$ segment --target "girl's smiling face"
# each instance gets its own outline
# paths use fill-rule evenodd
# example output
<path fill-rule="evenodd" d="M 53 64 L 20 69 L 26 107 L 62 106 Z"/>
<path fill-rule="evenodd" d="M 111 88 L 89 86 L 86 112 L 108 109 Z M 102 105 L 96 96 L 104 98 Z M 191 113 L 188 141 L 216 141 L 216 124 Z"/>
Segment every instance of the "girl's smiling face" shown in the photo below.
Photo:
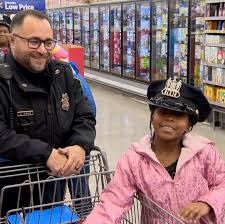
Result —
<path fill-rule="evenodd" d="M 189 120 L 189 116 L 187 114 L 163 108 L 157 107 L 154 111 L 152 117 L 152 124 L 154 128 L 155 132 L 155 137 L 156 137 L 164 141 L 175 141 L 183 136 L 191 127 L 192 126 Z"/>

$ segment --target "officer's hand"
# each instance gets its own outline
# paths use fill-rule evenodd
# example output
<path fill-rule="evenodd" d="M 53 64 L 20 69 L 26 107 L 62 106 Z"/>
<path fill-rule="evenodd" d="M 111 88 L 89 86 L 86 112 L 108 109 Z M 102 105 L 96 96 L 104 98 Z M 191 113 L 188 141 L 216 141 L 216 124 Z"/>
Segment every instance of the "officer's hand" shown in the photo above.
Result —
<path fill-rule="evenodd" d="M 189 222 L 194 221 L 198 223 L 199 220 L 204 216 L 209 214 L 212 209 L 209 205 L 203 202 L 194 202 L 196 203 L 191 203 L 189 204 L 184 208 L 180 211 L 179 215 L 182 220 Z"/>
<path fill-rule="evenodd" d="M 67 161 L 67 157 L 61 153 L 56 149 L 53 149 L 52 152 L 49 157 L 46 164 L 49 169 L 50 169 L 49 175 L 56 176 L 60 177 L 61 175 L 61 173 Z"/>
<path fill-rule="evenodd" d="M 73 145 L 75 146 L 69 146 L 65 148 L 61 149 L 59 149 L 59 152 L 67 156 L 68 159 L 67 162 L 64 167 L 61 174 L 64 176 L 70 176 L 68 175 L 79 173 L 84 164 L 85 158 L 85 154 L 86 154 L 85 150 L 81 147 L 77 145 Z"/>

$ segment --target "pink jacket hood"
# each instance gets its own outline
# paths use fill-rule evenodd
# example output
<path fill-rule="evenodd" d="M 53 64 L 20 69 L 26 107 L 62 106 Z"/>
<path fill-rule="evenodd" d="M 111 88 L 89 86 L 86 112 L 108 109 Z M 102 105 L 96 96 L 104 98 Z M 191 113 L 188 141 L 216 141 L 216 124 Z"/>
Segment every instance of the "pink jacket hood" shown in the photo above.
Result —
<path fill-rule="evenodd" d="M 209 219 L 215 224 L 224 224 L 225 206 L 225 164 L 217 152 L 214 147 L 214 143 L 206 138 L 197 135 L 185 134 L 183 141 L 183 147 L 177 165 L 175 177 L 172 179 L 166 170 L 159 162 L 155 154 L 151 149 L 151 139 L 148 134 L 138 142 L 131 145 L 122 159 L 118 162 L 115 174 L 112 180 L 103 192 L 101 197 L 101 201 L 87 218 L 84 224 L 102 224 L 119 223 L 123 216 L 131 207 L 133 203 L 133 198 L 134 194 L 142 193 L 168 211 L 176 216 L 182 208 L 191 202 L 201 201 L 210 205 L 213 211 L 209 217 L 204 217 L 200 223 L 210 223 Z"/>
<path fill-rule="evenodd" d="M 191 133 L 184 135 L 182 152 L 179 158 L 176 170 L 178 171 L 184 164 L 193 158 L 196 154 L 205 149 L 206 145 L 210 145 L 214 147 L 215 143 L 208 139 L 202 136 L 190 134 Z M 153 160 L 159 163 L 160 163 L 157 158 L 155 154 L 151 149 L 151 144 L 150 146 L 151 140 L 151 136 L 149 135 L 145 135 L 139 142 L 131 144 L 130 148 L 129 149 L 134 151 L 142 156 L 151 158 Z"/>

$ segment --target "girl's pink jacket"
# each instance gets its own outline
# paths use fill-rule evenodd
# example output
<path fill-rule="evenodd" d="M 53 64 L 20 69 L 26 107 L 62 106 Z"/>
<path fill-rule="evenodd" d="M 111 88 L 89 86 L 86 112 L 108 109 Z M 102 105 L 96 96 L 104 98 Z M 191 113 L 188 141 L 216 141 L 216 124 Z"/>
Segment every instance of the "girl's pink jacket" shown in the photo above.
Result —
<path fill-rule="evenodd" d="M 123 216 L 131 207 L 133 203 L 133 198 L 134 194 L 140 192 L 155 201 L 168 211 L 176 215 L 180 212 L 179 211 L 189 203 L 199 201 L 209 204 L 213 209 L 214 215 L 212 212 L 209 217 L 205 217 L 200 223 L 205 223 L 224 224 L 223 219 L 225 215 L 225 164 L 217 152 L 214 147 L 214 143 L 203 137 L 197 135 L 185 134 L 183 141 L 183 147 L 177 165 L 175 178 L 173 180 L 166 170 L 160 163 L 151 149 L 151 139 L 148 134 L 137 143 L 132 144 L 122 159 L 118 162 L 115 174 L 113 178 L 101 195 L 101 202 L 97 204 L 84 223 L 87 224 L 104 224 L 119 223 Z"/>

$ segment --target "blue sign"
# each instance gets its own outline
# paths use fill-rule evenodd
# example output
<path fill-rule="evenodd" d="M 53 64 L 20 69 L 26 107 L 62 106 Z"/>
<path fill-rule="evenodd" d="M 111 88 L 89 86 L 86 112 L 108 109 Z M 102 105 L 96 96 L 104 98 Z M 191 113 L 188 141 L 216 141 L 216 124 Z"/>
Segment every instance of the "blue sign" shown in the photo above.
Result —
<path fill-rule="evenodd" d="M 45 11 L 45 0 L 0 0 L 0 12 L 16 12 L 29 9 L 33 9 L 39 11 Z"/>

